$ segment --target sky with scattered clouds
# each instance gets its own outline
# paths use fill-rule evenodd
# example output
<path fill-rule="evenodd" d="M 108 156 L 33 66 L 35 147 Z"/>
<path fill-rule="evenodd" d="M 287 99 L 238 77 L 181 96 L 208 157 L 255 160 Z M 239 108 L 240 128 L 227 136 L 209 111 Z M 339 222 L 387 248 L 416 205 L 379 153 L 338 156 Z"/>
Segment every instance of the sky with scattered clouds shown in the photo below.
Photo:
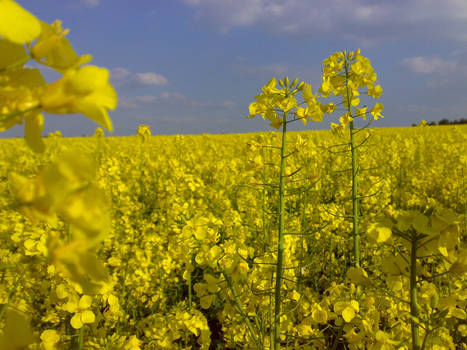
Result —
<path fill-rule="evenodd" d="M 140 124 L 149 125 L 153 134 L 236 133 L 270 130 L 268 123 L 259 118 L 247 121 L 248 105 L 271 77 L 296 77 L 311 83 L 316 93 L 321 81 L 322 60 L 337 51 L 361 49 L 362 54 L 370 59 L 384 92 L 379 101 L 385 104 L 384 118 L 374 123 L 375 127 L 408 126 L 421 120 L 436 121 L 445 118 L 453 120 L 467 117 L 467 0 L 163 0 L 17 0 L 21 5 L 42 20 L 49 22 L 60 19 L 70 31 L 68 38 L 78 54 L 93 54 L 92 64 L 108 68 L 119 98 L 118 108 L 110 113 L 115 129 L 113 135 L 133 135 Z M 82 115 L 46 115 L 45 133 L 60 129 L 65 136 L 92 135 L 97 125 Z M 295 124 L 296 130 L 329 128 L 329 124 L 338 118 L 338 114 L 326 117 L 323 123 L 309 124 L 305 127 Z M 20 125 L 0 136 L 23 136 L 23 129 Z M 59 76 L 50 70 L 43 70 L 46 80 L 53 81 Z"/>

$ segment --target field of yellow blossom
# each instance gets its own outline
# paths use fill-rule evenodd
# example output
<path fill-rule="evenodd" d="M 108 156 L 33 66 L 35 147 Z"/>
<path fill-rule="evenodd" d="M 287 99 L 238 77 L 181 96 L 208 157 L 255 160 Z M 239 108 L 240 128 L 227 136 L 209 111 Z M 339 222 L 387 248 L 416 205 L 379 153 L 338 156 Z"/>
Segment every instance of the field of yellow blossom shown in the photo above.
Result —
<path fill-rule="evenodd" d="M 280 132 L 223 135 L 171 136 L 152 136 L 142 127 L 136 137 L 105 137 L 97 131 L 93 137 L 65 138 L 53 133 L 45 140 L 46 152 L 33 154 L 22 139 L 0 140 L 0 329 L 4 330 L 1 349 L 18 349 L 28 343 L 30 349 L 266 349 L 270 348 L 277 237 L 277 146 L 280 141 Z M 434 127 L 367 129 L 368 141 L 359 149 L 360 223 L 360 268 L 352 267 L 352 241 L 350 161 L 341 137 L 330 131 L 289 132 L 287 147 L 291 152 L 285 171 L 290 187 L 286 188 L 281 328 L 281 346 L 288 349 L 411 349 L 410 278 L 408 244 L 373 223 L 392 219 L 396 230 L 426 232 L 415 260 L 418 271 L 418 319 L 424 349 L 467 349 L 466 215 L 467 211 L 467 126 L 442 126 Z M 28 208 L 28 192 L 17 195 L 18 183 L 41 172 L 42 167 L 68 153 L 88 155 L 95 161 L 88 168 L 95 172 L 95 181 L 82 196 L 91 196 L 96 210 L 108 202 L 110 222 L 92 223 L 97 227 L 108 225 L 108 235 L 95 240 L 95 255 L 76 255 L 66 242 L 75 242 L 80 230 L 70 230 L 69 221 L 76 226 L 87 217 L 73 217 L 82 201 L 69 202 L 56 220 L 31 221 L 41 210 L 40 203 Z M 86 166 L 79 167 L 63 161 L 57 166 L 70 180 L 84 175 Z M 49 191 L 58 179 L 43 171 L 41 176 Z M 85 282 L 87 273 L 100 283 Z M 100 198 L 94 188 L 103 190 Z"/>

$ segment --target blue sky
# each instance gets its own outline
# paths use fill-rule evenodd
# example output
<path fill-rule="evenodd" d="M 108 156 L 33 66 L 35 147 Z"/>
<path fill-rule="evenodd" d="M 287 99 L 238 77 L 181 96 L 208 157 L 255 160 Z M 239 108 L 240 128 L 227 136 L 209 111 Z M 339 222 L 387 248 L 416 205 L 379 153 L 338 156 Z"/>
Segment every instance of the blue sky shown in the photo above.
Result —
<path fill-rule="evenodd" d="M 114 135 L 133 135 L 140 124 L 150 125 L 153 134 L 237 133 L 270 130 L 269 124 L 260 118 L 247 120 L 248 106 L 263 85 L 272 77 L 296 77 L 311 83 L 316 93 L 321 81 L 322 60 L 337 51 L 361 49 L 362 54 L 370 59 L 383 89 L 383 94 L 379 101 L 385 104 L 384 119 L 376 121 L 373 126 L 408 126 L 421 120 L 434 121 L 467 117 L 467 0 L 175 0 L 19 0 L 18 3 L 41 19 L 50 23 L 57 19 L 62 20 L 64 28 L 70 28 L 69 39 L 78 54 L 93 54 L 92 64 L 108 68 L 119 97 L 119 104 L 116 110 L 109 112 L 115 127 Z M 92 135 L 97 125 L 82 115 L 46 115 L 45 134 L 60 129 L 65 136 Z M 323 123 L 307 124 L 306 129 L 329 129 L 329 123 L 337 118 L 338 114 L 327 117 Z M 18 126 L 0 136 L 23 136 L 23 126 Z M 53 81 L 58 75 L 44 69 L 46 80 Z M 296 130 L 304 128 L 296 122 Z"/>

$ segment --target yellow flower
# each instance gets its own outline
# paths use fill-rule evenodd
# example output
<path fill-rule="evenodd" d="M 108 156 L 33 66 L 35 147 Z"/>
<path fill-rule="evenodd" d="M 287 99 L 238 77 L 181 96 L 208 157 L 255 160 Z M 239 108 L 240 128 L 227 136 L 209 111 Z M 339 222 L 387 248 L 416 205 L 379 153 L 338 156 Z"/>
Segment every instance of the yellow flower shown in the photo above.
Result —
<path fill-rule="evenodd" d="M 117 104 L 117 94 L 109 82 L 109 73 L 107 69 L 91 65 L 75 69 L 67 70 L 61 79 L 47 86 L 41 98 L 41 106 L 47 113 L 66 114 L 82 113 L 111 132 L 113 129 L 112 123 L 107 113 L 107 110 L 114 110 Z"/>
<path fill-rule="evenodd" d="M 64 37 L 70 30 L 63 30 L 61 26 L 61 21 L 57 20 L 50 25 L 41 21 L 42 30 L 37 42 L 31 49 L 31 53 L 34 59 L 62 73 L 71 68 L 76 68 L 92 60 L 92 55 L 86 55 L 78 57 L 68 40 Z"/>
<path fill-rule="evenodd" d="M 374 107 L 370 110 L 370 112 L 373 116 L 376 121 L 379 117 L 383 118 L 385 117 L 381 115 L 382 109 L 383 111 L 384 106 L 383 104 L 378 102 L 379 103 L 376 103 Z"/>
<path fill-rule="evenodd" d="M 11 0 L 0 0 L 0 35 L 1 37 L 18 44 L 22 44 L 31 42 L 38 37 L 41 31 L 40 23 L 38 19 L 20 6 L 15 2 Z"/>
<path fill-rule="evenodd" d="M 52 350 L 56 349 L 56 345 L 60 340 L 60 334 L 55 330 L 46 330 L 41 333 L 40 340 L 41 338 L 42 342 L 41 345 L 43 349 L 48 350 Z"/>
<path fill-rule="evenodd" d="M 87 295 L 83 295 L 75 306 L 74 310 L 75 314 L 72 318 L 70 322 L 71 326 L 76 329 L 80 329 L 84 324 L 89 324 L 95 322 L 95 316 L 93 312 L 89 308 L 92 302 L 92 298 Z"/>
<path fill-rule="evenodd" d="M 372 97 L 375 98 L 379 98 L 382 94 L 382 87 L 379 85 L 375 85 L 377 86 L 371 86 L 373 87 L 369 88 L 367 94 Z"/>
<path fill-rule="evenodd" d="M 344 126 L 344 129 L 352 120 L 353 122 L 353 117 L 348 113 L 344 113 L 339 119 L 340 123 Z"/>

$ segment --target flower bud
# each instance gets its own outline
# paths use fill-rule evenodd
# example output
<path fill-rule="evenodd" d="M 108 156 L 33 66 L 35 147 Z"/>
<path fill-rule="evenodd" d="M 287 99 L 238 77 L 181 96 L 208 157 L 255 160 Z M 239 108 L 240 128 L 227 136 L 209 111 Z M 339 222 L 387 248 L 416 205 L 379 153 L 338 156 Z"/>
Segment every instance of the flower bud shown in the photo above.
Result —
<path fill-rule="evenodd" d="M 281 78 L 280 80 L 279 78 L 279 85 L 282 87 L 284 87 L 284 83 Z"/>
<path fill-rule="evenodd" d="M 289 86 L 289 78 L 287 77 L 285 77 L 284 82 L 285 86 Z"/>
<path fill-rule="evenodd" d="M 295 78 L 292 83 L 292 86 L 295 86 L 298 82 L 298 78 Z"/>

